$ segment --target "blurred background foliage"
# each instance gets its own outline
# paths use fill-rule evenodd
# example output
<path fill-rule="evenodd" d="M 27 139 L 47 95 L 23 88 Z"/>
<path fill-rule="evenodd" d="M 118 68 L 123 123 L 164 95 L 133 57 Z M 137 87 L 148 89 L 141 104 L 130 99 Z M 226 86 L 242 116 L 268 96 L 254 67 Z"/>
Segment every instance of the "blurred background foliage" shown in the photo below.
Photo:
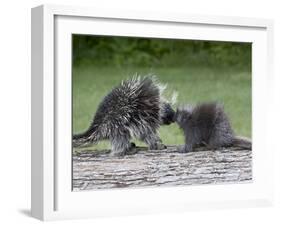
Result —
<path fill-rule="evenodd" d="M 249 43 L 223 42 L 192 40 L 174 40 L 164 39 L 142 38 L 137 38 L 96 36 L 74 35 L 73 38 L 73 61 L 76 65 L 88 63 L 94 65 L 117 67 L 132 66 L 137 67 L 141 66 L 166 67 L 188 65 L 215 65 L 236 67 L 238 68 L 251 66 L 251 46 Z"/>
<path fill-rule="evenodd" d="M 252 103 L 251 96 L 251 43 L 222 42 L 191 40 L 178 40 L 143 38 L 116 37 L 73 35 L 72 44 L 73 63 L 72 74 L 73 98 L 73 133 L 78 133 L 87 129 L 91 122 L 99 104 L 107 93 L 123 80 L 131 77 L 136 74 L 142 75 L 151 74 L 156 74 L 160 82 L 168 85 L 167 92 L 168 97 L 174 91 L 178 92 L 178 101 L 174 108 L 183 104 L 195 104 L 208 101 L 217 101 L 224 104 L 224 108 L 230 119 L 235 132 L 239 135 L 251 137 L 251 107 Z M 168 126 L 160 126 L 160 136 L 164 143 L 168 145 L 184 143 L 183 134 L 175 123 Z M 109 142 L 102 142 L 87 149 L 91 150 L 110 148 Z M 137 145 L 145 145 L 134 140 Z"/>

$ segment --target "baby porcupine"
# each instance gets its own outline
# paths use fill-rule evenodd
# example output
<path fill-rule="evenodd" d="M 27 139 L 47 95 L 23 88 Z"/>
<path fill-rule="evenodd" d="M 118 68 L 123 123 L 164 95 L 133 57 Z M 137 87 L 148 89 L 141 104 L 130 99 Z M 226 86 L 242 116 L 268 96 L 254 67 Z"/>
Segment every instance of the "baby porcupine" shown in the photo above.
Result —
<path fill-rule="evenodd" d="M 175 114 L 175 120 L 180 127 L 183 131 L 185 136 L 185 145 L 180 148 L 179 152 L 187 152 L 192 151 L 193 147 L 197 145 L 205 144 L 210 148 L 214 149 L 222 147 L 235 146 L 247 149 L 251 149 L 251 141 L 241 138 L 235 136 L 230 123 L 229 119 L 224 111 L 223 106 L 217 103 L 204 103 L 194 106 L 196 107 L 188 106 L 177 110 Z"/>
<path fill-rule="evenodd" d="M 167 125 L 173 122 L 174 114 L 175 113 L 168 102 L 163 102 L 161 96 L 161 87 L 156 81 L 155 77 L 141 77 L 137 76 L 123 82 L 118 86 L 112 89 L 112 91 L 107 94 L 99 105 L 93 120 L 89 128 L 85 132 L 73 136 L 73 145 L 76 146 L 86 145 L 90 143 L 96 143 L 102 140 L 109 140 L 111 143 L 113 155 L 123 155 L 135 145 L 129 140 L 134 137 L 146 143 L 149 147 L 149 149 L 164 149 L 165 147 L 162 142 L 157 133 L 157 131 L 161 124 L 165 124 Z"/>

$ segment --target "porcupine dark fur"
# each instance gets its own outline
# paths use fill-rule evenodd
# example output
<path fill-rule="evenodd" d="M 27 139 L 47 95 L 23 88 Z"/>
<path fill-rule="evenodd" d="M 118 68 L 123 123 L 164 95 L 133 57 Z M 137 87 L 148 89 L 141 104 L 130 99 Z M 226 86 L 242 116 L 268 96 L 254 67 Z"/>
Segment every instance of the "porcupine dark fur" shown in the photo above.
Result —
<path fill-rule="evenodd" d="M 175 120 L 183 131 L 185 138 L 185 145 L 180 147 L 179 150 L 181 152 L 187 152 L 192 151 L 193 147 L 204 144 L 213 149 L 224 147 L 234 146 L 243 148 L 247 149 L 251 149 L 251 141 L 247 139 L 242 138 L 235 136 L 228 117 L 224 111 L 223 106 L 217 103 L 210 102 L 212 103 L 207 103 L 199 104 L 194 107 L 188 106 L 182 108 L 178 108 L 175 114 Z"/>
<path fill-rule="evenodd" d="M 161 88 L 154 77 L 149 76 L 143 77 L 136 76 L 131 79 L 124 81 L 118 86 L 112 89 L 104 98 L 99 105 L 92 122 L 88 129 L 84 133 L 73 135 L 73 145 L 78 146 L 92 143 L 96 143 L 102 140 L 109 140 L 111 143 L 113 155 L 123 155 L 132 148 L 132 143 L 130 143 L 130 139 L 134 137 L 146 143 L 150 149 L 164 149 L 165 147 L 162 142 L 157 133 L 157 131 L 161 124 L 165 124 L 167 125 L 173 122 L 174 112 L 169 103 L 161 101 Z"/>

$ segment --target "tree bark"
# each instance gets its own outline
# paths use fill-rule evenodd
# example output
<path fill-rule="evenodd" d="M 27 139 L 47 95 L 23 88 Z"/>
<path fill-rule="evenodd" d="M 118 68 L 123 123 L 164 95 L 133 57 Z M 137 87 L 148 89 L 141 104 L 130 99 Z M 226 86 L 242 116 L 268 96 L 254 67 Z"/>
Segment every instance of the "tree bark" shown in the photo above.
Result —
<path fill-rule="evenodd" d="M 203 148 L 198 148 L 189 153 L 178 153 L 175 146 L 170 146 L 164 150 L 148 150 L 145 148 L 138 148 L 133 152 L 121 157 L 114 157 L 109 155 L 110 150 L 98 151 L 99 152 L 83 151 L 73 154 L 73 191 L 97 189 L 117 188 L 126 187 L 164 186 L 181 185 L 218 184 L 227 183 L 235 183 L 248 182 L 252 180 L 252 150 L 243 150 L 233 147 L 225 149 L 215 150 L 207 150 Z"/>

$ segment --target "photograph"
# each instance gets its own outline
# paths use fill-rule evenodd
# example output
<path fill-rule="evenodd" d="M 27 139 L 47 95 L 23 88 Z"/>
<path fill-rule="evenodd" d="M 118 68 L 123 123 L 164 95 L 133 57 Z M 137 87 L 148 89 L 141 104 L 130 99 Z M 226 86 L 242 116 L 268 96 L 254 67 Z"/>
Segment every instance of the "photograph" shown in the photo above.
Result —
<path fill-rule="evenodd" d="M 72 34 L 72 190 L 77 192 L 101 189 L 113 189 L 199 185 L 210 184 L 252 183 L 252 42 L 236 42 L 138 37 L 111 36 Z"/>

